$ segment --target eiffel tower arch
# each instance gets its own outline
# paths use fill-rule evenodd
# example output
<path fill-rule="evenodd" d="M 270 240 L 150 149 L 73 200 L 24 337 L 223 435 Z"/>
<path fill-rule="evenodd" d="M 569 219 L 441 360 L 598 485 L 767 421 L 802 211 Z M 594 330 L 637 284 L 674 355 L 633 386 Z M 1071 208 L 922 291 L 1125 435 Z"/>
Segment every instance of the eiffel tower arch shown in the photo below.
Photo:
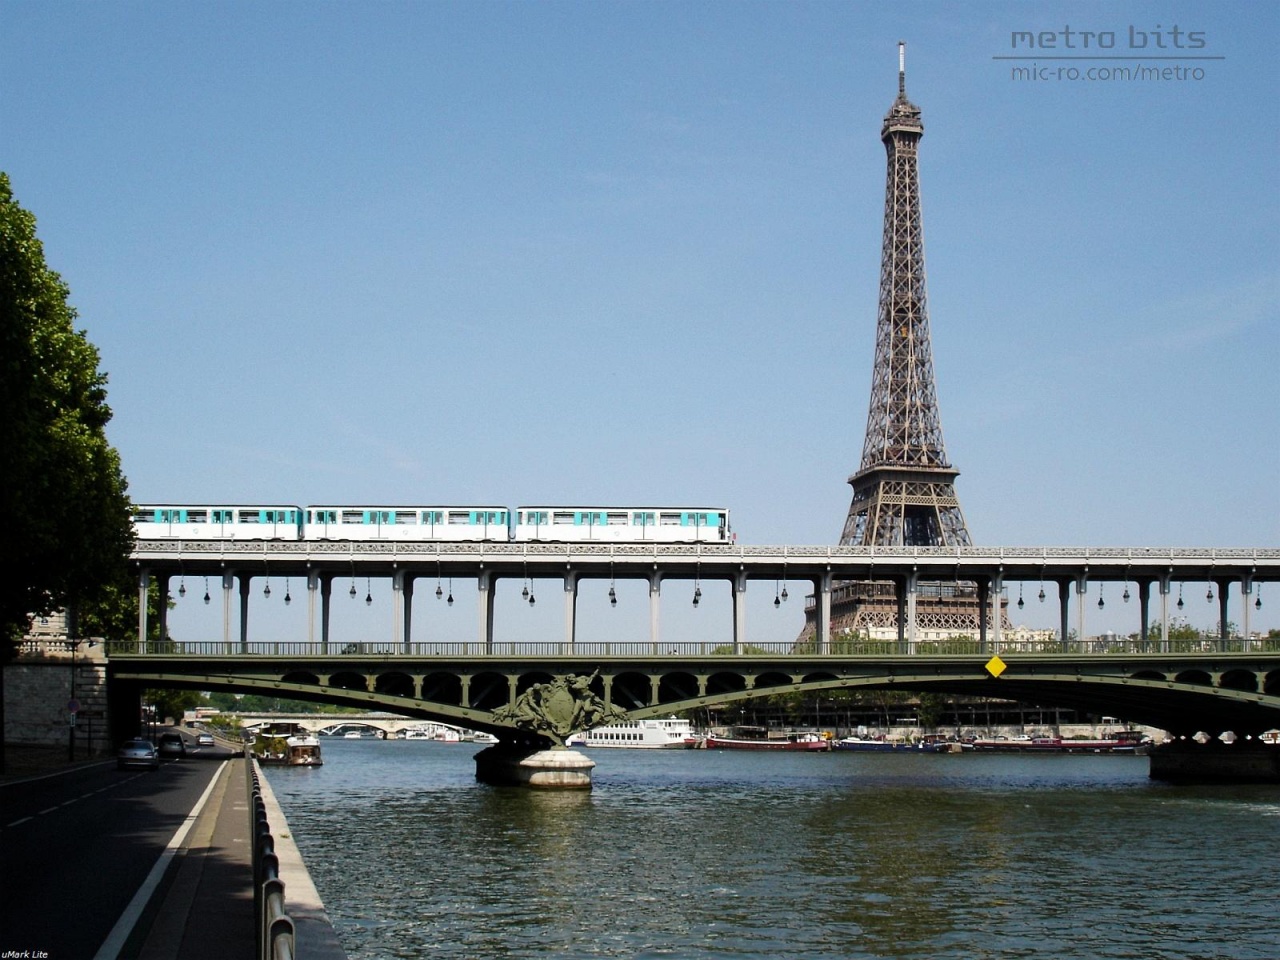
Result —
<path fill-rule="evenodd" d="M 849 479 L 853 497 L 840 540 L 841 546 L 968 546 L 972 543 L 955 489 L 958 472 L 947 459 L 936 395 L 926 291 L 924 249 L 917 154 L 924 129 L 920 110 L 905 94 L 905 44 L 899 44 L 898 94 L 883 121 L 881 133 L 887 156 L 884 221 L 875 350 L 869 410 L 860 467 Z M 844 581 L 833 586 L 831 605 L 832 635 L 854 632 L 876 639 L 901 639 L 902 615 L 896 584 L 877 581 Z M 915 620 L 918 640 L 942 640 L 955 635 L 979 636 L 986 605 L 977 585 L 966 581 L 918 584 Z M 813 605 L 808 606 L 803 636 L 812 637 L 816 630 Z M 1001 627 L 1010 627 L 1001 604 Z"/>

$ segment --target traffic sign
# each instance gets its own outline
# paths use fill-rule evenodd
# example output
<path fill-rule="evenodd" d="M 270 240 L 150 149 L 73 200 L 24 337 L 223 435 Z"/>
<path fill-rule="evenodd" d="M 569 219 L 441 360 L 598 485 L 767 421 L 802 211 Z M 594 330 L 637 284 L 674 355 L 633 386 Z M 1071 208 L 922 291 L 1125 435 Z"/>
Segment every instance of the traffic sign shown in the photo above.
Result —
<path fill-rule="evenodd" d="M 71 714 L 79 713 L 81 705 L 78 699 L 73 698 L 68 701 L 67 709 Z"/>

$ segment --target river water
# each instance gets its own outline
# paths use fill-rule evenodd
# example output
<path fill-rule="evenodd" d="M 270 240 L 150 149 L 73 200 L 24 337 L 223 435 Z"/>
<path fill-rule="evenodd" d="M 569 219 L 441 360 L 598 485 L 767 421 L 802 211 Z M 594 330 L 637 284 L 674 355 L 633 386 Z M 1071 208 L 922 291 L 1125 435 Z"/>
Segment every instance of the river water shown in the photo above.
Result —
<path fill-rule="evenodd" d="M 862 958 L 1197 958 L 1272 960 L 1280 956 L 1277 856 L 1280 852 L 1280 789 L 1272 787 L 1176 787 L 1150 782 L 1142 757 L 823 754 L 812 755 L 701 751 L 598 750 L 591 792 L 560 793 L 482 786 L 474 780 L 474 744 L 367 740 L 329 740 L 323 768 L 266 771 L 351 960 L 509 960 L 513 958 L 768 958 L 772 960 L 858 960 Z"/>

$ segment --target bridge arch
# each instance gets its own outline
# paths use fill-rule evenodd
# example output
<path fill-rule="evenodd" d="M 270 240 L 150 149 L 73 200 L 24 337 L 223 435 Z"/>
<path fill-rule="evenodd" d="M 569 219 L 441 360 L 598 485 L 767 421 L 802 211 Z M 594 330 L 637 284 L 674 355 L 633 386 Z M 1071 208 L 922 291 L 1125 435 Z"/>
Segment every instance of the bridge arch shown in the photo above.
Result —
<path fill-rule="evenodd" d="M 452 706 L 461 706 L 463 702 L 463 689 L 462 678 L 453 672 L 437 671 L 428 674 L 422 678 L 421 697 L 424 701 Z"/>
<path fill-rule="evenodd" d="M 327 686 L 343 690 L 365 692 L 369 691 L 369 681 L 364 675 L 350 671 L 345 671 L 331 674 Z"/>
<path fill-rule="evenodd" d="M 319 676 L 314 673 L 306 671 L 293 671 L 286 674 L 281 678 L 284 682 L 320 686 L 321 682 Z"/>
<path fill-rule="evenodd" d="M 1258 678 L 1253 671 L 1244 669 L 1234 669 L 1223 673 L 1219 682 L 1220 687 L 1229 689 L 1255 693 L 1258 689 Z"/>
<path fill-rule="evenodd" d="M 683 671 L 670 671 L 662 675 L 659 680 L 658 693 L 658 700 L 660 704 L 693 699 L 698 696 L 700 687 L 697 676 L 691 672 Z"/>
<path fill-rule="evenodd" d="M 713 696 L 726 694 L 739 693 L 746 691 L 749 685 L 747 676 L 733 671 L 720 671 L 712 674 L 707 678 L 706 689 L 707 694 Z"/>
<path fill-rule="evenodd" d="M 486 671 L 476 674 L 471 678 L 469 686 L 469 701 L 467 705 L 474 710 L 491 711 L 510 704 L 510 685 L 506 676 L 494 671 Z"/>
<path fill-rule="evenodd" d="M 411 676 L 402 672 L 388 672 L 377 676 L 375 684 L 375 692 L 394 696 L 410 698 L 414 697 L 414 682 Z"/>
<path fill-rule="evenodd" d="M 636 671 L 627 670 L 619 673 L 613 677 L 610 686 L 610 702 L 617 708 L 629 711 L 650 705 L 652 693 L 652 683 L 646 674 Z"/>
<path fill-rule="evenodd" d="M 1209 672 L 1201 670 L 1186 670 L 1178 673 L 1175 678 L 1175 683 L 1200 686 L 1213 686 L 1213 679 Z"/>

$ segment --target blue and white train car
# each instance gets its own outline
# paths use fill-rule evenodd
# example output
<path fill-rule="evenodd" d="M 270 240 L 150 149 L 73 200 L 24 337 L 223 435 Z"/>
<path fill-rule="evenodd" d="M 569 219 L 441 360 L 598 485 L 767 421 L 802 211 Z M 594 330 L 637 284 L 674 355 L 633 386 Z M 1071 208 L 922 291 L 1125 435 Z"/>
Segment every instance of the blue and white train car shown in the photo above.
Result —
<path fill-rule="evenodd" d="M 502 506 L 307 506 L 302 535 L 307 540 L 376 541 L 493 541 L 506 542 L 509 538 L 509 510 Z"/>
<path fill-rule="evenodd" d="M 733 542 L 728 513 L 725 508 L 654 507 L 524 506 L 516 508 L 513 540 L 519 542 L 545 541 L 558 542 L 653 542 L 680 543 L 697 542 L 720 543 Z"/>
<path fill-rule="evenodd" d="M 303 510 L 295 505 L 241 506 L 167 505 L 138 505 L 134 507 L 133 522 L 137 538 L 141 540 L 180 539 L 288 540 L 300 540 Z"/>

